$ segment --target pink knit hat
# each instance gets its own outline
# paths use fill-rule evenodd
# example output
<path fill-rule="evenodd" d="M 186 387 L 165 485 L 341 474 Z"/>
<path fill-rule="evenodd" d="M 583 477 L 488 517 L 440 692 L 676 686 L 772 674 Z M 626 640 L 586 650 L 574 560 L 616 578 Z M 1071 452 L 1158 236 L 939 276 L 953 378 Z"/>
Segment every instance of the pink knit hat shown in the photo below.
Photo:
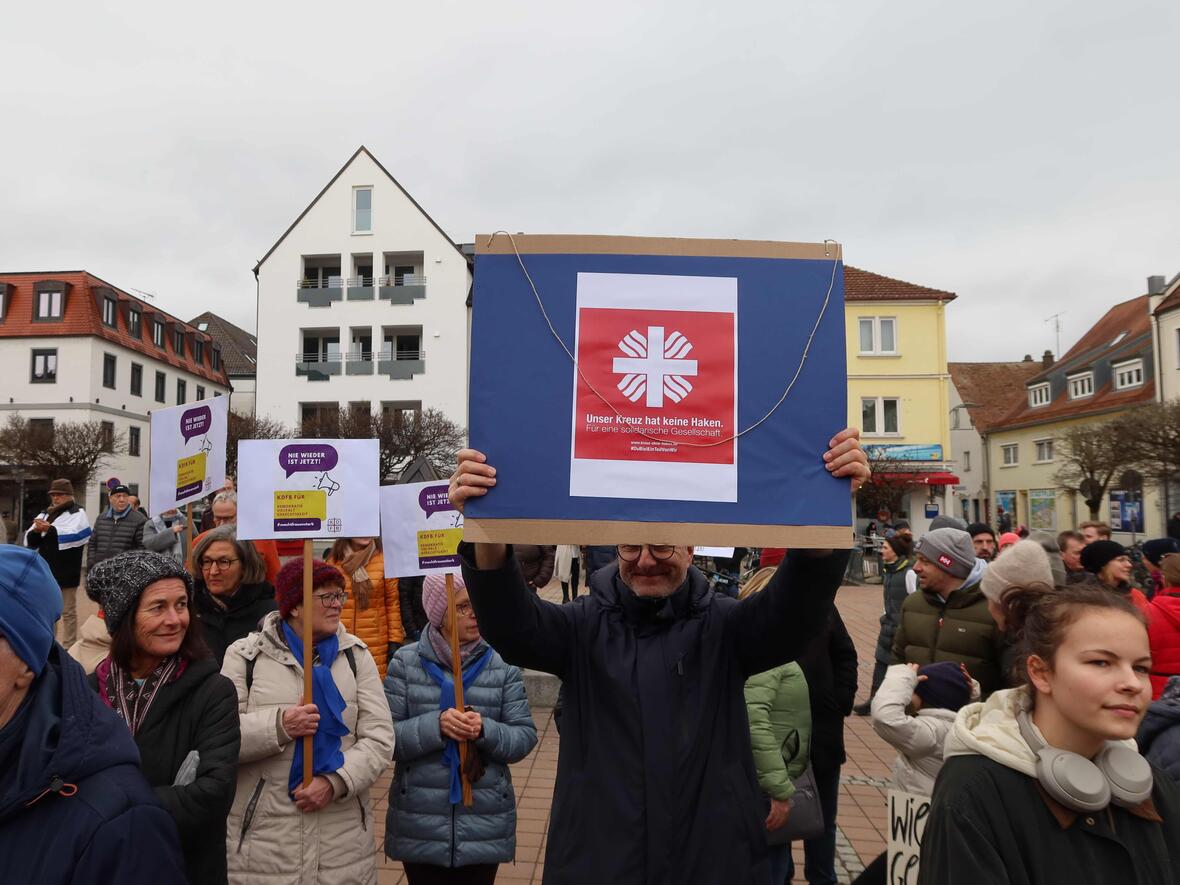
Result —
<path fill-rule="evenodd" d="M 445 575 L 437 573 L 433 573 L 426 576 L 424 580 L 422 596 L 423 607 L 430 623 L 437 629 L 442 629 L 447 610 L 447 596 Z M 466 589 L 461 575 L 455 574 L 453 579 L 455 592 Z"/>

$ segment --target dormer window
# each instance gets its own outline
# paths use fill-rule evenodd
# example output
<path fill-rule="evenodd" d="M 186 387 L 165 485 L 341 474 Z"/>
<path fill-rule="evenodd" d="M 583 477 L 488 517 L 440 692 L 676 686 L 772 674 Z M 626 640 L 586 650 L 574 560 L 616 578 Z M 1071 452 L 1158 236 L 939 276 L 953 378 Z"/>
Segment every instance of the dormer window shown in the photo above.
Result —
<path fill-rule="evenodd" d="M 137 339 L 141 338 L 141 312 L 133 308 L 128 311 L 127 318 L 128 332 L 133 338 Z"/>
<path fill-rule="evenodd" d="M 111 328 L 116 328 L 117 324 L 116 318 L 117 314 L 117 304 L 115 299 L 111 298 L 104 298 L 102 306 L 102 320 L 103 324 Z"/>
<path fill-rule="evenodd" d="M 1069 399 L 1078 399 L 1092 396 L 1094 392 L 1094 379 L 1092 370 L 1087 372 L 1068 377 Z"/>
<path fill-rule="evenodd" d="M 1051 401 L 1050 386 L 1049 382 L 1033 385 L 1028 388 L 1029 404 L 1030 407 L 1037 407 L 1047 405 Z"/>
<path fill-rule="evenodd" d="M 156 319 L 152 325 L 152 339 L 155 346 L 162 350 L 165 348 L 165 325 L 162 320 Z"/>
<path fill-rule="evenodd" d="M 1115 364 L 1112 367 L 1115 380 L 1115 390 L 1123 390 L 1138 387 L 1144 383 L 1144 368 L 1142 358 Z"/>

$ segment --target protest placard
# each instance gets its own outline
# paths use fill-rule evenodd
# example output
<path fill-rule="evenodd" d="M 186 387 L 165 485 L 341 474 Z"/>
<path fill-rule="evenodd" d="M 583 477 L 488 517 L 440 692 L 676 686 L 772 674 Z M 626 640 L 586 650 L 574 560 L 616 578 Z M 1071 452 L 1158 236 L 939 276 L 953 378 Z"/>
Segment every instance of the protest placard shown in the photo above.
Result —
<path fill-rule="evenodd" d="M 448 500 L 448 482 L 411 483 L 387 486 L 380 488 L 381 529 L 386 577 L 411 577 L 436 572 L 458 572 L 460 564 L 457 549 L 462 537 L 463 517 Z"/>
<path fill-rule="evenodd" d="M 151 514 L 156 515 L 200 499 L 213 490 L 221 488 L 225 481 L 228 416 L 228 397 L 215 397 L 189 404 L 152 410 L 150 424 L 150 481 L 148 507 Z"/>
<path fill-rule="evenodd" d="M 373 537 L 379 535 L 378 444 L 377 440 L 244 440 L 239 443 L 238 512 L 238 537 L 251 539 L 287 539 Z"/>
<path fill-rule="evenodd" d="M 502 235 L 477 237 L 470 379 L 470 441 L 498 471 L 496 493 L 469 501 L 464 535 L 470 540 L 542 543 L 658 543 L 822 547 L 849 547 L 852 543 L 848 481 L 830 478 L 821 459 L 831 438 L 847 424 L 842 262 L 838 245 L 604 237 Z"/>
<path fill-rule="evenodd" d="M 887 881 L 893 885 L 917 885 L 920 859 L 920 846 L 930 807 L 930 797 L 896 790 L 889 790 L 887 796 L 889 824 L 887 855 Z"/>

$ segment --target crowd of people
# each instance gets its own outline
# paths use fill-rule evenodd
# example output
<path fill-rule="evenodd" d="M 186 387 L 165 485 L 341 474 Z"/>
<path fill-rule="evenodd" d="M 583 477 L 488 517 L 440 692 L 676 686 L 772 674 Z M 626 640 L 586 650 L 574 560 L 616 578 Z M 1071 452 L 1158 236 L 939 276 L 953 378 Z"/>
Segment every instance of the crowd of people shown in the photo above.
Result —
<path fill-rule="evenodd" d="M 1055 537 L 939 518 L 918 537 L 902 522 L 879 518 L 883 610 L 867 700 L 856 707 L 858 655 L 834 601 L 849 562 L 843 551 L 763 551 L 763 564 L 732 597 L 693 564 L 693 547 L 641 543 L 610 546 L 464 544 L 451 598 L 441 574 L 416 582 L 386 578 L 380 538 L 341 539 L 311 563 L 312 605 L 304 607 L 304 559 L 280 562 L 273 543 L 237 539 L 233 485 L 217 491 L 200 526 L 173 510 L 149 518 L 120 486 L 92 527 L 62 479 L 18 546 L 0 545 L 0 767 L 13 774 L 0 789 L 0 864 L 13 882 L 114 882 L 150 875 L 162 883 L 376 883 L 378 844 L 417 883 L 487 883 L 515 856 L 516 804 L 510 771 L 539 741 L 520 668 L 552 672 L 562 681 L 560 750 L 545 859 L 547 883 L 788 882 L 795 876 L 792 843 L 801 842 L 808 883 L 836 883 L 836 824 L 846 716 L 862 714 L 897 752 L 893 785 L 932 798 L 921 857 L 921 882 L 1094 881 L 1180 882 L 1180 543 L 1168 537 L 1142 545 L 1147 578 L 1137 585 L 1130 555 L 1096 522 Z M 496 488 L 495 470 L 478 451 L 463 450 L 449 490 L 455 507 Z M 870 473 L 855 430 L 835 436 L 823 458 L 829 472 L 859 485 Z M 392 763 L 384 833 L 377 833 L 371 789 Z M 66 616 L 81 585 L 100 610 L 80 628 Z M 892 882 L 884 855 L 863 871 L 861 883 Z M 538 593 L 556 578 L 563 603 L 549 603 Z"/>

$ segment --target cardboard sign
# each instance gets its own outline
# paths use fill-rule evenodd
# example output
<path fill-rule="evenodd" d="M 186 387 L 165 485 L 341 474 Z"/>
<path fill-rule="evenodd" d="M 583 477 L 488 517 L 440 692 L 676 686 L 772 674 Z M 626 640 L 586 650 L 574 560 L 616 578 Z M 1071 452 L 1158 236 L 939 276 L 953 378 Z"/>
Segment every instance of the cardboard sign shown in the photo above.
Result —
<path fill-rule="evenodd" d="M 930 810 L 930 797 L 896 790 L 889 790 L 887 796 L 889 824 L 887 881 L 893 885 L 916 885 L 918 878 L 921 839 Z"/>
<path fill-rule="evenodd" d="M 148 500 L 149 513 L 156 515 L 199 499 L 224 485 L 228 420 L 228 397 L 214 397 L 203 401 L 152 411 L 150 428 L 150 486 Z"/>
<path fill-rule="evenodd" d="M 457 548 L 463 537 L 463 516 L 448 502 L 448 482 L 427 482 L 385 486 L 380 489 L 381 529 L 386 577 L 410 577 L 435 572 L 459 572 L 460 564 Z"/>
<path fill-rule="evenodd" d="M 244 440 L 239 443 L 238 514 L 238 537 L 248 539 L 283 539 L 375 537 L 379 534 L 378 461 L 378 442 L 374 440 Z"/>
<path fill-rule="evenodd" d="M 842 263 L 837 245 L 599 237 L 477 236 L 472 328 L 469 422 L 471 444 L 499 471 L 495 490 L 470 502 L 464 534 L 469 540 L 567 544 L 660 543 L 849 548 L 853 539 L 848 481 L 830 478 L 821 459 L 832 436 L 847 424 Z M 796 375 L 788 397 L 775 408 Z"/>

